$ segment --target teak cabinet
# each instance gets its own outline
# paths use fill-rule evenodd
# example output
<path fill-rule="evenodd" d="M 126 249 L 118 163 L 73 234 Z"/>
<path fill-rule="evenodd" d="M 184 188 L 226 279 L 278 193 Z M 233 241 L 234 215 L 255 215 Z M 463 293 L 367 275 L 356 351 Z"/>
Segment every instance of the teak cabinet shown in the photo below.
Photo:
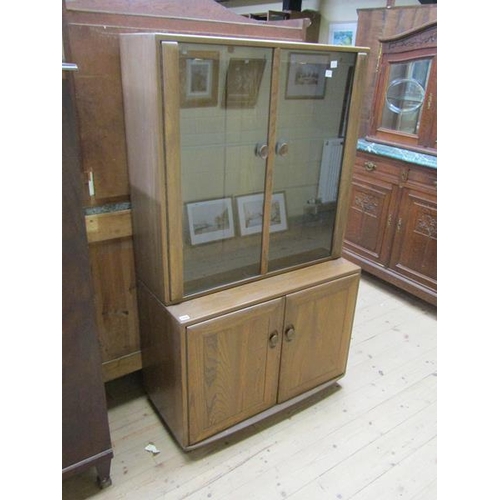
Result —
<path fill-rule="evenodd" d="M 436 304 L 437 284 L 437 178 L 435 169 L 415 165 L 360 152 L 356 158 L 350 204 L 350 209 L 344 244 L 344 255 L 372 273 L 410 292 L 431 303 Z"/>
<path fill-rule="evenodd" d="M 121 35 L 121 62 L 136 262 L 144 373 L 149 396 L 182 446 L 187 450 L 247 424 L 249 419 L 262 417 L 337 380 L 345 371 L 360 268 L 340 258 L 357 137 L 359 108 L 366 61 L 366 49 L 288 42 L 160 34 Z"/>

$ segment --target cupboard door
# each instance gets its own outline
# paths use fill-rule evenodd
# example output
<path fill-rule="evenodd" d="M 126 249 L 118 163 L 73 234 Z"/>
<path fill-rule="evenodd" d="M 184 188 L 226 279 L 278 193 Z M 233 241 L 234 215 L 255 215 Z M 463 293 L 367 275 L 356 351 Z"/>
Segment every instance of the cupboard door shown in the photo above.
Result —
<path fill-rule="evenodd" d="M 437 203 L 434 195 L 407 189 L 404 189 L 401 201 L 391 260 L 389 267 L 401 274 L 434 290 L 437 288 Z"/>
<path fill-rule="evenodd" d="M 272 148 L 275 157 L 273 176 L 273 193 L 270 223 L 269 270 L 273 271 L 331 257 L 345 139 L 350 98 L 356 62 L 356 53 L 321 51 L 304 51 L 298 50 L 282 50 L 280 56 L 280 71 L 276 120 L 276 145 Z"/>
<path fill-rule="evenodd" d="M 187 328 L 187 340 L 189 427 L 190 444 L 193 444 L 252 416 L 272 406 L 276 403 L 284 299 L 277 299 L 251 307 L 191 326 Z"/>
<path fill-rule="evenodd" d="M 172 298 L 177 299 L 257 276 L 261 273 L 263 195 L 266 183 L 266 160 L 268 153 L 269 104 L 271 88 L 272 48 L 202 43 L 179 43 L 177 52 L 164 42 L 163 47 L 164 58 L 172 71 L 165 71 L 165 83 L 166 123 L 179 123 L 167 130 L 167 156 L 171 151 L 171 157 L 167 159 L 169 172 L 180 172 L 168 185 L 171 208 L 169 212 L 169 225 L 174 228 L 181 221 L 176 239 L 183 241 L 180 253 L 170 248 L 171 254 L 174 289 Z M 178 86 L 179 100 L 177 107 L 169 91 Z M 171 65 L 177 56 L 178 64 Z"/>
<path fill-rule="evenodd" d="M 346 367 L 359 279 L 357 274 L 288 295 L 286 299 L 286 306 L 280 375 L 278 403 L 283 402 L 321 384 L 344 374 Z"/>
<path fill-rule="evenodd" d="M 379 180 L 374 177 L 368 181 L 363 178 L 355 177 L 352 184 L 348 219 L 345 236 L 345 247 L 363 257 L 384 266 L 388 264 L 390 256 L 390 248 L 393 231 L 396 206 L 399 188 L 393 184 Z"/>

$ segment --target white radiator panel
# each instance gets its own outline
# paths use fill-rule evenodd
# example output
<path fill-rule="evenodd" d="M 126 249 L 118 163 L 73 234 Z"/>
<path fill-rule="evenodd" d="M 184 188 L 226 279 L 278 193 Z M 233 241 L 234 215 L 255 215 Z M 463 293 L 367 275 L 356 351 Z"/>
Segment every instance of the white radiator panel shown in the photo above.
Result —
<path fill-rule="evenodd" d="M 320 175 L 317 198 L 320 198 L 323 203 L 335 201 L 337 200 L 337 193 L 343 149 L 344 138 L 333 138 L 324 140 L 322 154 Z"/>

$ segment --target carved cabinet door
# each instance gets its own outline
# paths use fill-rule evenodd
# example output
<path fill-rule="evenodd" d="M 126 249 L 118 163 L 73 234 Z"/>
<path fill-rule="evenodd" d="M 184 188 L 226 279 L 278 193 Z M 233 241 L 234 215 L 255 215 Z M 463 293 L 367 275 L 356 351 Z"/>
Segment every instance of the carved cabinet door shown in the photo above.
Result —
<path fill-rule="evenodd" d="M 275 405 L 278 380 L 279 363 L 282 339 L 283 299 L 276 299 L 202 322 L 187 328 L 187 350 L 189 409 L 189 442 L 193 444 Z"/>
<path fill-rule="evenodd" d="M 394 239 L 393 250 L 389 267 L 401 274 L 430 288 L 436 289 L 437 279 L 437 203 L 434 195 L 404 188 L 402 195 Z"/>
<path fill-rule="evenodd" d="M 348 222 L 346 229 L 344 245 L 360 256 L 384 266 L 389 265 L 391 239 L 394 229 L 394 213 L 397 209 L 399 190 L 398 186 L 371 176 L 370 180 L 355 176 L 352 183 Z"/>

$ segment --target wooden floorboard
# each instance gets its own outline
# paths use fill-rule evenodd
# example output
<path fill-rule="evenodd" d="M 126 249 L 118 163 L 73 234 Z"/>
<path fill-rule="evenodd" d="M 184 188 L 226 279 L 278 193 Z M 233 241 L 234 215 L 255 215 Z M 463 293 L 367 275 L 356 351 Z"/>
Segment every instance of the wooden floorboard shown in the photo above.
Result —
<path fill-rule="evenodd" d="M 370 276 L 363 274 L 359 292 L 347 373 L 336 388 L 329 391 L 327 397 L 315 397 L 311 402 L 271 418 L 222 441 L 188 453 L 180 450 L 149 403 L 138 376 L 128 376 L 106 384 L 111 434 L 114 453 L 111 470 L 113 485 L 101 491 L 95 483 L 95 471 L 91 469 L 62 483 L 63 500 L 150 500 L 202 500 L 280 500 L 287 498 L 294 500 L 397 500 L 431 500 L 436 498 L 437 483 L 436 474 L 436 308 Z M 143 448 L 151 442 L 161 451 L 155 456 Z"/>

